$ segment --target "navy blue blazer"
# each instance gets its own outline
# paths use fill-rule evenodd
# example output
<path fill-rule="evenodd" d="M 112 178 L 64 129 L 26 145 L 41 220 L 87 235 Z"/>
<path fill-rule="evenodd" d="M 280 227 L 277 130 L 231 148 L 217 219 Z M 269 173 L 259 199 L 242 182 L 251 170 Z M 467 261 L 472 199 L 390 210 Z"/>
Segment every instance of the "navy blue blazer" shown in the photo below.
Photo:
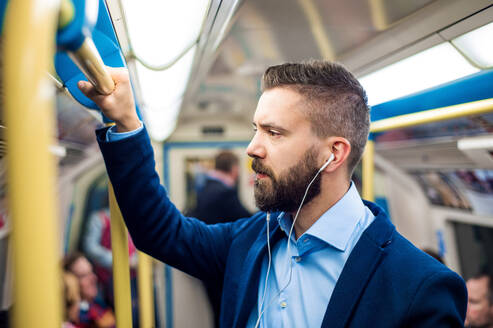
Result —
<path fill-rule="evenodd" d="M 222 276 L 222 299 L 220 323 L 221 327 L 245 327 L 249 316 L 257 301 L 261 263 L 267 252 L 265 213 L 259 212 L 251 217 L 228 223 L 208 225 L 197 219 L 184 217 L 169 200 L 156 172 L 152 149 L 145 129 L 132 137 L 111 143 L 105 142 L 106 129 L 97 130 L 97 137 L 116 196 L 125 221 L 135 244 L 139 249 L 168 264 L 208 283 Z M 467 302 L 467 294 L 464 282 L 458 275 L 416 248 L 395 230 L 384 211 L 375 204 L 364 202 L 376 218 L 364 232 L 351 253 L 336 285 L 324 315 L 322 327 L 332 328 L 345 327 L 463 327 Z M 284 237 L 276 220 L 270 220 L 271 240 L 273 244 Z M 296 323 L 300 328 L 305 323 Z"/>

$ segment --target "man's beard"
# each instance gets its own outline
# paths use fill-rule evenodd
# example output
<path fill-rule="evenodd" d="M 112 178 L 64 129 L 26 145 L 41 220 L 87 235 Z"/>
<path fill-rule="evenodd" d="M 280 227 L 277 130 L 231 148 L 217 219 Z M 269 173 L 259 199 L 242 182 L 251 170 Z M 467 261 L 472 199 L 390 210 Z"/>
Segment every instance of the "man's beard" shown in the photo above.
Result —
<path fill-rule="evenodd" d="M 276 211 L 293 212 L 298 209 L 305 193 L 308 185 L 315 175 L 318 170 L 316 163 L 316 152 L 313 147 L 305 152 L 302 159 L 285 173 L 276 178 L 270 168 L 263 166 L 259 158 L 255 158 L 252 162 L 252 168 L 255 172 L 267 175 L 267 178 L 260 179 L 255 181 L 254 190 L 254 194 L 256 205 L 261 211 Z M 308 203 L 321 192 L 321 176 L 319 175 L 312 184 L 306 196 L 304 204 Z"/>

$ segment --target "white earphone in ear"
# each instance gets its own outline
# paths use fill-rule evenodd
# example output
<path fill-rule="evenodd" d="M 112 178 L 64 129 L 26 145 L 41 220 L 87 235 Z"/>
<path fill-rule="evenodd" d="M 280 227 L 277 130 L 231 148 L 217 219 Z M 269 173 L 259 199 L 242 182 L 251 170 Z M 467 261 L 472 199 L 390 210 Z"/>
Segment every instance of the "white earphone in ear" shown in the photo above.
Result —
<path fill-rule="evenodd" d="M 332 152 L 329 158 L 323 165 L 319 170 L 319 171 L 323 171 L 334 159 L 334 155 Z"/>

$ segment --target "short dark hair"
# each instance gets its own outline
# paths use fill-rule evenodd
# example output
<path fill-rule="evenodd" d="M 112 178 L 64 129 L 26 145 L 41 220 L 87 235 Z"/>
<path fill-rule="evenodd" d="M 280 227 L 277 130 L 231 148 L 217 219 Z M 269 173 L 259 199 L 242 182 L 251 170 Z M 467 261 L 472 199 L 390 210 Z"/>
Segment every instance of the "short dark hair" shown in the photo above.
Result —
<path fill-rule="evenodd" d="M 315 134 L 322 138 L 333 136 L 341 136 L 347 139 L 351 145 L 351 152 L 348 159 L 348 172 L 350 177 L 363 153 L 368 137 L 370 124 L 369 109 L 366 93 L 360 83 L 345 67 L 338 63 L 319 60 L 311 60 L 306 62 L 296 63 L 287 63 L 270 67 L 265 71 L 262 81 L 262 92 L 277 87 L 289 87 L 304 97 L 307 105 L 306 112 Z"/>
<path fill-rule="evenodd" d="M 74 263 L 78 261 L 80 258 L 84 258 L 87 259 L 85 255 L 79 252 L 72 252 L 74 253 L 67 254 L 64 258 L 62 262 L 63 269 L 66 271 L 73 273 L 72 267 Z"/>
<path fill-rule="evenodd" d="M 236 155 L 230 151 L 224 150 L 222 151 L 216 155 L 215 160 L 215 169 L 219 171 L 226 172 L 231 172 L 232 167 L 236 165 L 238 165 L 239 161 Z"/>
<path fill-rule="evenodd" d="M 492 273 L 488 271 L 480 271 L 480 272 L 474 275 L 470 278 L 467 280 L 474 279 L 480 279 L 485 277 L 488 278 L 488 299 L 490 303 L 490 305 L 493 305 L 493 273 Z"/>

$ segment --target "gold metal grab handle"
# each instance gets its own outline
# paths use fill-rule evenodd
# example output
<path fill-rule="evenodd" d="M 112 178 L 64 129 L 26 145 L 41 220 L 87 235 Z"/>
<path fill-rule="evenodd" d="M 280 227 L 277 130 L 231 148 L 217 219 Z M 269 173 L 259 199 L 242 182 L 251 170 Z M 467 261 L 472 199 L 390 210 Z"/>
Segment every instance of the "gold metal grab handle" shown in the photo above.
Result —
<path fill-rule="evenodd" d="M 69 55 L 79 68 L 100 93 L 106 95 L 110 94 L 114 89 L 115 85 L 111 77 L 107 71 L 99 53 L 91 38 L 86 38 L 81 46 L 77 51 L 68 53 Z"/>
<path fill-rule="evenodd" d="M 95 87 L 99 93 L 106 95 L 110 94 L 114 89 L 114 83 L 106 69 L 103 61 L 92 39 L 87 36 L 77 51 L 68 51 L 69 55 L 86 77 Z M 73 20 L 75 13 L 74 5 L 71 0 L 62 0 L 59 9 L 59 21 L 58 28 L 60 29 L 65 27 Z"/>

